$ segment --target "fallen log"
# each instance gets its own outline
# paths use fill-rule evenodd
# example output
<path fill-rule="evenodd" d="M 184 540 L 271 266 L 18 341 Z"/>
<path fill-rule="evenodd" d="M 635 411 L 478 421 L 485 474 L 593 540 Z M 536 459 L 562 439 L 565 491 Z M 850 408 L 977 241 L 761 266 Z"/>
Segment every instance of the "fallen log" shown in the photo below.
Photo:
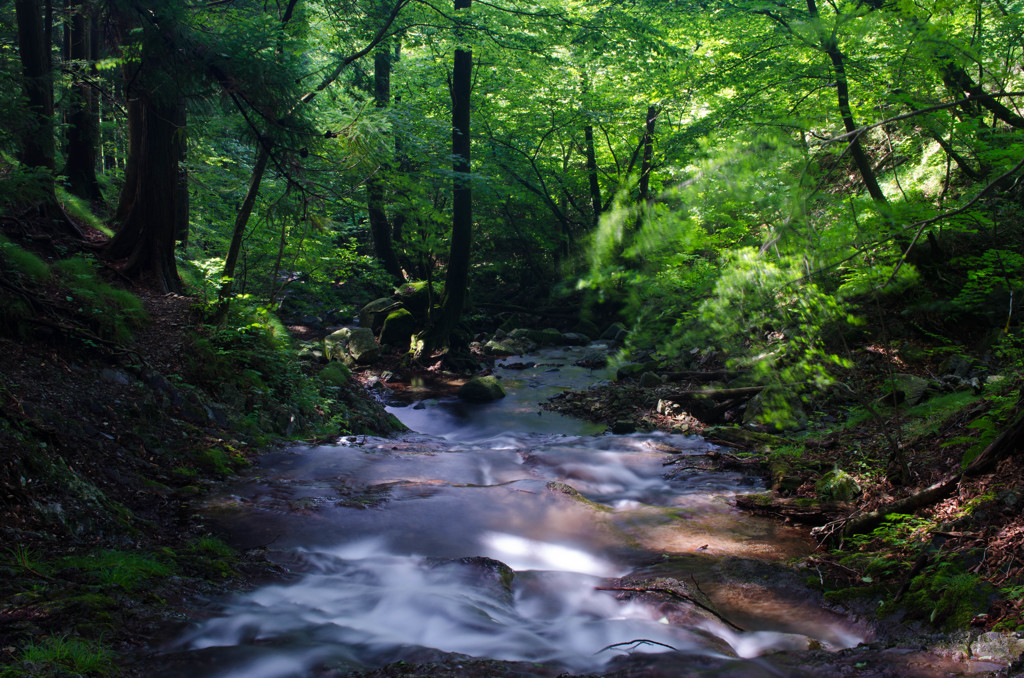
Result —
<path fill-rule="evenodd" d="M 692 381 L 708 381 L 731 380 L 747 374 L 747 372 L 729 371 L 724 370 L 708 371 L 699 371 L 689 370 L 687 371 L 682 371 L 659 373 L 667 382 Z"/>
<path fill-rule="evenodd" d="M 754 396 L 764 390 L 765 386 L 753 386 L 749 387 L 745 387 L 718 389 L 699 389 L 675 392 L 661 395 L 662 399 L 673 401 L 681 401 L 692 399 L 709 398 L 713 400 L 724 400 L 738 398 L 749 398 Z"/>
<path fill-rule="evenodd" d="M 834 502 L 827 502 L 811 504 L 800 504 L 791 499 L 774 499 L 770 501 L 764 501 L 764 495 L 745 495 L 736 498 L 735 504 L 738 508 L 751 513 L 773 517 L 800 524 L 815 526 L 825 525 L 832 521 L 841 513 L 842 505 Z"/>

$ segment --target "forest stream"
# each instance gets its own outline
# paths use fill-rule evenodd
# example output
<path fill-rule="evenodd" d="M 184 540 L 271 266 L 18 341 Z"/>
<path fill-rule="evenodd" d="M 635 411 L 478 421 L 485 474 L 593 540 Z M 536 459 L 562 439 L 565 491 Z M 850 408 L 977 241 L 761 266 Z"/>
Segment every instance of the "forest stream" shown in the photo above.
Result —
<path fill-rule="evenodd" d="M 697 437 L 658 433 L 610 435 L 591 424 L 539 410 L 538 403 L 566 388 L 579 388 L 609 375 L 574 365 L 582 349 L 555 349 L 497 362 L 495 369 L 509 395 L 496 403 L 476 405 L 449 398 L 435 399 L 427 386 L 406 392 L 407 402 L 390 402 L 389 409 L 413 431 L 394 438 L 350 437 L 332 445 L 286 449 L 266 455 L 255 470 L 208 503 L 206 514 L 238 549 L 263 547 L 290 575 L 231 598 L 197 602 L 189 629 L 166 647 L 169 675 L 276 678 L 370 671 L 394 662 L 455 661 L 451 653 L 504 662 L 527 662 L 521 676 L 645 670 L 644 675 L 759 676 L 822 675 L 799 657 L 834 653 L 872 640 L 872 629 L 829 610 L 806 580 L 817 575 L 790 565 L 816 548 L 805 530 L 741 513 L 730 504 L 736 495 L 762 491 L 762 480 L 701 463 L 714 446 Z M 899 676 L 943 675 L 938 656 L 919 670 L 909 649 L 887 657 Z M 507 675 L 468 668 L 461 675 Z"/>

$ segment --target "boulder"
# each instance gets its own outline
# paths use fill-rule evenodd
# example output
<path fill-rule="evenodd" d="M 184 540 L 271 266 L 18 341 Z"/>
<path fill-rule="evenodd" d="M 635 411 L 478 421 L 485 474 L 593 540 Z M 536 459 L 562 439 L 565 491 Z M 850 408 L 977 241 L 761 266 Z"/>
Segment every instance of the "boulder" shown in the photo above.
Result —
<path fill-rule="evenodd" d="M 908 406 L 913 406 L 921 402 L 925 397 L 926 392 L 929 387 L 929 382 L 917 376 L 905 373 L 897 373 L 892 375 L 892 384 L 895 401 Z"/>
<path fill-rule="evenodd" d="M 401 285 L 395 292 L 395 296 L 402 304 L 406 308 L 414 315 L 418 317 L 425 317 L 429 308 L 431 299 L 431 292 L 429 283 L 425 281 L 413 281 Z M 440 299 L 441 293 L 439 290 L 435 290 L 433 295 L 435 299 Z"/>
<path fill-rule="evenodd" d="M 590 321 L 581 319 L 573 329 L 573 332 L 587 336 L 591 340 L 599 338 L 601 332 L 597 325 Z"/>
<path fill-rule="evenodd" d="M 500 340 L 493 340 L 489 341 L 483 346 L 486 353 L 494 355 L 518 355 L 528 353 L 536 350 L 537 346 L 534 342 L 526 338 L 514 338 L 510 336 Z"/>
<path fill-rule="evenodd" d="M 542 345 L 562 345 L 564 342 L 562 333 L 558 329 L 552 328 L 546 328 L 538 332 L 538 342 Z"/>
<path fill-rule="evenodd" d="M 608 362 L 608 357 L 606 353 L 600 350 L 592 349 L 584 352 L 580 359 L 576 360 L 574 365 L 592 369 L 605 367 Z"/>
<path fill-rule="evenodd" d="M 330 385 L 338 387 L 343 387 L 348 384 L 351 378 L 351 372 L 342 362 L 331 362 L 320 371 L 319 376 L 321 380 Z"/>
<path fill-rule="evenodd" d="M 655 373 L 650 371 L 646 371 L 641 374 L 639 382 L 640 386 L 645 388 L 649 388 L 663 385 L 664 383 L 663 379 Z"/>
<path fill-rule="evenodd" d="M 346 353 L 346 348 L 350 338 L 351 332 L 351 328 L 342 328 L 323 338 L 323 355 L 328 360 L 344 360 Z"/>
<path fill-rule="evenodd" d="M 403 350 L 408 348 L 412 337 L 419 328 L 419 324 L 413 314 L 403 307 L 388 314 L 380 333 L 380 344 L 390 346 Z"/>
<path fill-rule="evenodd" d="M 623 419 L 615 421 L 611 426 L 611 432 L 614 434 L 629 434 L 637 431 L 636 424 L 630 420 Z"/>
<path fill-rule="evenodd" d="M 971 655 L 974 659 L 1009 664 L 1016 662 L 1024 655 L 1024 640 L 1013 634 L 994 632 L 987 632 L 981 634 L 970 646 Z"/>
<path fill-rule="evenodd" d="M 352 329 L 347 348 L 348 353 L 356 363 L 363 364 L 368 364 L 373 362 L 380 356 L 381 350 L 372 332 L 369 328 L 361 327 Z"/>
<path fill-rule="evenodd" d="M 645 365 L 638 362 L 627 362 L 619 365 L 617 369 L 616 376 L 616 381 L 622 381 L 643 373 L 645 372 Z"/>
<path fill-rule="evenodd" d="M 371 329 L 366 327 L 357 328 L 343 328 L 324 338 L 324 355 L 330 360 L 351 361 L 362 364 L 367 364 L 372 362 L 380 356 L 380 346 L 378 345 Z"/>
<path fill-rule="evenodd" d="M 562 335 L 562 344 L 570 346 L 584 346 L 590 343 L 590 337 L 584 334 L 575 332 L 570 332 Z"/>
<path fill-rule="evenodd" d="M 472 402 L 478 402 L 482 403 L 496 401 L 506 396 L 505 392 L 498 378 L 494 376 L 486 376 L 482 377 L 475 377 L 466 382 L 458 391 L 458 396 L 463 399 Z"/>
<path fill-rule="evenodd" d="M 392 297 L 384 297 L 372 301 L 361 309 L 359 313 L 360 326 L 372 329 L 371 330 L 375 332 L 381 328 L 389 314 L 402 306 Z"/>
<path fill-rule="evenodd" d="M 619 341 L 618 337 L 622 336 L 622 333 L 627 332 L 625 327 L 621 322 L 616 322 L 611 325 L 600 335 L 599 339 L 610 341 Z"/>

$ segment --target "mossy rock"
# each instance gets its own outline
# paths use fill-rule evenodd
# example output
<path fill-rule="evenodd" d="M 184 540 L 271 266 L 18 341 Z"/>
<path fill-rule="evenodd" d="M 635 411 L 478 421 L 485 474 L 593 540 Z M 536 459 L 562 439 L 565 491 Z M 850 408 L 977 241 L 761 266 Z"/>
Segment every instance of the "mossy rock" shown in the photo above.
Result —
<path fill-rule="evenodd" d="M 360 364 L 370 364 L 380 356 L 380 348 L 370 328 L 362 327 L 356 328 L 343 328 L 324 338 L 324 356 L 330 360 L 339 360 L 343 362 L 352 362 Z"/>
<path fill-rule="evenodd" d="M 419 328 L 419 323 L 414 315 L 405 308 L 400 308 L 389 313 L 383 324 L 380 335 L 380 341 L 381 345 L 391 346 L 403 350 L 408 348 L 412 337 Z"/>
<path fill-rule="evenodd" d="M 849 501 L 861 493 L 861 488 L 855 479 L 844 471 L 837 469 L 828 473 L 816 482 L 815 489 L 817 497 L 824 501 Z"/>
<path fill-rule="evenodd" d="M 478 402 L 482 403 L 495 401 L 505 397 L 505 392 L 500 382 L 496 376 L 475 377 L 466 382 L 458 391 L 458 396 L 463 399 L 472 402 Z"/>
<path fill-rule="evenodd" d="M 538 343 L 542 345 L 561 345 L 563 342 L 563 336 L 561 332 L 554 328 L 546 328 L 539 331 L 538 337 L 539 337 Z"/>
<path fill-rule="evenodd" d="M 361 309 L 359 314 L 360 326 L 369 328 L 375 332 L 380 330 L 389 314 L 402 307 L 400 302 L 396 301 L 393 297 L 383 297 L 370 302 Z"/>
<path fill-rule="evenodd" d="M 425 281 L 413 281 L 401 285 L 395 292 L 395 296 L 401 303 L 408 310 L 414 315 L 421 318 L 426 317 L 432 297 L 436 300 L 440 298 L 442 293 L 440 290 L 435 290 L 432 296 L 430 292 L 430 284 Z"/>
<path fill-rule="evenodd" d="M 351 372 L 347 366 L 339 362 L 331 362 L 319 372 L 319 376 L 322 381 L 329 385 L 339 387 L 344 387 L 351 381 Z"/>

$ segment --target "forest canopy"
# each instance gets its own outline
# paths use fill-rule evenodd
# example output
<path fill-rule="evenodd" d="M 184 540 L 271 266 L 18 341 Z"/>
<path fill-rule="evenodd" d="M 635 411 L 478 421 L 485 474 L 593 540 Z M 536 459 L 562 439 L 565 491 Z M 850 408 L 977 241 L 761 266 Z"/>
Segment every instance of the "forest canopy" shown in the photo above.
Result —
<path fill-rule="evenodd" d="M 707 342 L 768 371 L 785 365 L 786 380 L 820 380 L 839 361 L 823 343 L 861 319 L 865 304 L 896 301 L 918 332 L 939 335 L 967 320 L 977 335 L 993 334 L 998 351 L 1019 351 L 1018 307 L 1023 270 L 1020 179 L 1024 165 L 1020 6 L 1000 0 L 911 2 L 719 1 L 688 3 L 554 0 L 438 3 L 415 0 L 178 3 L 165 0 L 18 0 L 0 9 L 0 67 L 9 86 L 0 97 L 1 200 L 8 214 L 33 208 L 47 215 L 55 234 L 78 230 L 67 216 L 75 201 L 84 201 L 104 216 L 101 254 L 127 277 L 166 291 L 195 290 L 222 316 L 238 294 L 272 308 L 318 297 L 309 314 L 339 311 L 331 296 L 342 283 L 380 291 L 406 281 L 428 281 L 436 291 L 436 310 L 421 329 L 419 350 L 466 343 L 459 322 L 492 304 L 570 303 L 605 320 L 618 311 L 635 330 L 636 345 L 670 352 Z"/>

